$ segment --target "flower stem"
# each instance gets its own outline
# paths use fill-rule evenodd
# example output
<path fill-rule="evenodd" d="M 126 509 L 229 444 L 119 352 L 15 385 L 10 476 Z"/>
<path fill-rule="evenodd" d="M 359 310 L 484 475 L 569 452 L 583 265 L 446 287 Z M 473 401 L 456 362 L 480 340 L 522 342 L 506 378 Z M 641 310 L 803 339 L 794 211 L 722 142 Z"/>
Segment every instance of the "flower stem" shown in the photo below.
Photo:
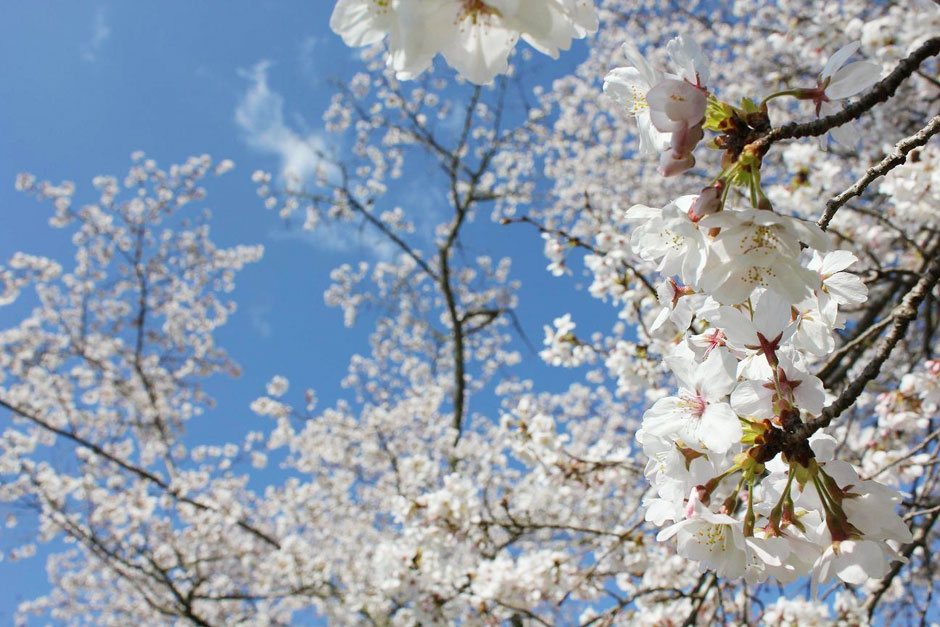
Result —
<path fill-rule="evenodd" d="M 794 89 L 784 90 L 773 93 L 763 99 L 760 104 L 762 109 L 770 100 L 781 97 L 790 96 L 799 99 L 805 94 L 806 90 L 805 88 L 796 88 Z"/>

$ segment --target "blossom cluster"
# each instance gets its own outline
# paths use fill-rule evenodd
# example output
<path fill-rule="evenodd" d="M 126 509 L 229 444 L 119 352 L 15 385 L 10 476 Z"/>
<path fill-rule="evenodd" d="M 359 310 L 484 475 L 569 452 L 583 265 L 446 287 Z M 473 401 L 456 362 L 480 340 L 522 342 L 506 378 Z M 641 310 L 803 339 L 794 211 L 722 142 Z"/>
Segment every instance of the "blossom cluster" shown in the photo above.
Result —
<path fill-rule="evenodd" d="M 668 338 L 675 330 L 682 334 L 665 343 L 665 362 L 682 387 L 672 397 L 648 390 L 652 405 L 637 436 L 651 460 L 648 472 L 658 496 L 647 500 L 649 521 L 674 524 L 661 537 L 680 536 L 680 551 L 727 575 L 747 574 L 749 579 L 791 581 L 810 572 L 823 581 L 834 572 L 847 581 L 860 581 L 859 570 L 830 565 L 863 543 L 855 555 L 866 578 L 883 576 L 899 542 L 910 540 L 910 533 L 893 511 L 899 497 L 891 491 L 880 492 L 841 465 L 822 442 L 831 436 L 797 437 L 801 426 L 820 416 L 830 395 L 811 369 L 833 353 L 845 321 L 844 310 L 863 307 L 868 291 L 860 279 L 846 271 L 858 258 L 847 250 L 830 251 L 829 239 L 817 225 L 775 210 L 767 191 L 776 199 L 779 187 L 761 182 L 763 152 L 749 149 L 748 143 L 770 128 L 768 102 L 785 97 L 813 103 L 818 118 L 839 111 L 838 102 L 862 93 L 880 78 L 881 65 L 866 61 L 849 62 L 860 46 L 856 42 L 842 47 L 829 58 L 811 87 L 781 90 L 757 102 L 744 97 L 738 107 L 726 104 L 709 91 L 711 72 L 699 47 L 687 36 L 679 36 L 665 46 L 673 71 L 661 71 L 631 42 L 622 47 L 632 66 L 614 69 L 606 77 L 603 90 L 637 120 L 640 153 L 657 155 L 659 174 L 670 178 L 696 167 L 695 151 L 709 130 L 719 135 L 708 144 L 723 151 L 720 174 L 697 194 L 681 196 L 661 208 L 637 205 L 596 228 L 597 248 L 585 261 L 595 278 L 591 294 L 625 303 L 642 302 L 623 280 L 621 262 L 633 254 L 654 267 L 663 277 L 652 289 L 659 303 L 654 317 L 645 319 L 638 306 L 636 314 L 649 333 Z M 638 365 L 648 351 L 632 342 L 587 343 L 574 335 L 575 324 L 567 314 L 547 327 L 543 359 L 552 364 L 573 367 L 594 362 L 598 355 L 606 355 L 605 366 L 618 377 L 618 386 L 627 391 L 642 386 Z M 723 515 L 733 550 L 704 559 L 683 539 L 692 521 L 709 521 Z M 545 253 L 556 276 L 569 272 L 564 260 L 578 238 L 544 228 Z M 857 490 L 878 493 L 876 507 L 886 516 L 880 531 L 848 514 Z M 851 123 L 830 128 L 833 139 L 851 148 L 859 141 Z M 669 475 L 658 461 L 667 453 L 676 456 Z M 736 193 L 743 187 L 751 205 L 747 209 Z M 612 224 L 622 224 L 629 234 L 618 233 Z M 782 515 L 783 501 L 796 503 Z M 763 542 L 775 550 L 752 549 Z M 718 565 L 720 559 L 728 559 L 735 567 Z M 773 487 L 781 475 L 786 486 Z"/>
<path fill-rule="evenodd" d="M 554 57 L 570 47 L 572 39 L 580 39 L 598 29 L 593 0 L 337 0 L 329 25 L 350 46 L 358 47 L 378 43 L 387 38 L 388 52 L 387 63 L 401 80 L 412 78 L 429 69 L 436 54 L 441 54 L 449 64 L 469 80 L 478 84 L 489 83 L 495 75 L 509 72 L 509 56 L 520 37 L 541 53 Z"/>
<path fill-rule="evenodd" d="M 835 348 L 835 331 L 843 325 L 838 308 L 863 304 L 868 290 L 858 277 L 845 271 L 858 259 L 849 251 L 829 251 L 829 241 L 817 225 L 775 212 L 760 186 L 760 156 L 735 140 L 738 125 L 759 131 L 768 110 L 745 100 L 740 110 L 717 100 L 703 84 L 708 75 L 700 49 L 679 37 L 668 44 L 678 75 L 656 71 L 631 44 L 623 47 L 633 66 L 610 72 L 604 90 L 637 118 L 642 152 L 661 151 L 660 172 L 666 177 L 691 168 L 708 106 L 708 128 L 722 133 L 714 146 L 727 149 L 721 174 L 697 195 L 683 196 L 659 209 L 636 204 L 624 214 L 632 228 L 631 249 L 654 265 L 663 278 L 656 291 L 662 308 L 656 326 L 668 319 L 680 333 L 664 360 L 680 386 L 674 394 L 659 399 L 646 411 L 636 436 L 649 460 L 645 473 L 656 493 L 646 498 L 646 519 L 660 526 L 671 523 L 656 536 L 662 541 L 676 537 L 678 552 L 723 576 L 761 582 L 771 578 L 787 583 L 811 573 L 815 583 L 837 576 L 852 585 L 885 576 L 900 544 L 912 541 L 911 532 L 895 512 L 900 494 L 878 482 L 861 480 L 852 465 L 835 459 L 836 439 L 819 431 L 804 433 L 803 425 L 822 414 L 828 396 L 822 381 L 808 370 L 813 358 L 829 355 Z M 872 84 L 871 64 L 858 62 L 845 71 L 839 69 L 858 46 L 847 46 L 832 56 L 813 92 L 817 100 L 849 96 Z M 727 192 L 734 186 L 749 187 L 752 208 L 739 208 Z"/>
<path fill-rule="evenodd" d="M 633 43 L 624 44 L 623 51 L 633 65 L 612 70 L 605 79 L 604 91 L 624 106 L 638 120 L 641 153 L 661 153 L 659 170 L 665 176 L 676 175 L 693 167 L 695 162 L 692 152 L 704 135 L 702 127 L 705 117 L 707 92 L 703 88 L 709 77 L 702 52 L 694 41 L 680 37 L 671 41 L 668 47 L 669 54 L 678 69 L 677 73 L 665 73 L 650 65 Z"/>
<path fill-rule="evenodd" d="M 895 321 L 894 307 L 940 252 L 940 157 L 935 138 L 833 215 L 826 233 L 800 218 L 818 219 L 822 206 L 940 112 L 936 58 L 903 81 L 892 98 L 857 120 L 865 139 L 851 151 L 804 140 L 745 150 L 773 129 L 829 112 L 940 31 L 940 11 L 932 0 L 897 3 L 732 0 L 726 3 L 600 1 L 600 27 L 577 71 L 541 86 L 536 64 L 489 89 L 447 83 L 445 70 L 417 83 L 400 82 L 376 53 L 334 98 L 324 117 L 328 133 L 347 133 L 310 177 L 258 172 L 253 176 L 264 205 L 297 229 L 355 229 L 364 257 L 333 269 L 324 301 L 338 310 L 335 323 L 368 330 L 368 342 L 353 342 L 341 389 L 312 392 L 286 356 L 326 360 L 288 333 L 246 409 L 258 427 L 239 435 L 232 411 L 212 411 L 204 377 L 238 370 L 221 349 L 218 328 L 231 317 L 233 277 L 262 252 L 254 247 L 219 248 L 209 237 L 208 218 L 191 211 L 204 194 L 200 178 L 232 168 L 202 156 L 164 170 L 140 154 L 126 177 L 99 177 L 87 204 L 69 183 L 51 184 L 23 174 L 16 186 L 51 203 L 51 225 L 71 228 L 75 262 L 20 253 L 2 260 L 0 293 L 5 315 L 28 309 L 21 324 L 0 332 L 0 402 L 5 423 L 0 442 L 0 494 L 7 528 L 0 556 L 7 563 L 48 552 L 49 593 L 19 605 L 21 621 L 121 624 L 291 624 L 318 615 L 335 624 L 569 624 L 573 625 L 750 624 L 810 625 L 929 621 L 936 603 L 940 460 L 937 288 L 932 286 L 904 338 L 848 409 L 817 430 L 869 365 Z M 523 254 L 505 233 L 535 226 L 542 236 L 550 272 L 562 279 L 529 275 L 523 291 L 501 249 Z M 534 316 L 548 322 L 541 358 L 569 370 L 542 379 L 543 369 L 517 367 L 537 350 L 525 337 Z M 646 80 L 628 92 L 632 72 L 615 71 L 603 98 L 597 86 L 629 37 L 628 59 Z M 820 599 L 795 598 L 803 574 L 846 581 Z M 444 1 L 358 3 L 397 17 Z M 427 214 L 402 191 L 401 178 L 417 181 L 435 202 Z M 534 314 L 524 301 L 541 280 L 554 282 Z M 454 2 L 509 12 L 538 2 Z M 650 114 L 639 144 L 654 158 L 636 158 L 637 123 Z M 393 55 L 401 40 L 378 28 Z M 573 303 L 580 287 L 598 302 Z"/>

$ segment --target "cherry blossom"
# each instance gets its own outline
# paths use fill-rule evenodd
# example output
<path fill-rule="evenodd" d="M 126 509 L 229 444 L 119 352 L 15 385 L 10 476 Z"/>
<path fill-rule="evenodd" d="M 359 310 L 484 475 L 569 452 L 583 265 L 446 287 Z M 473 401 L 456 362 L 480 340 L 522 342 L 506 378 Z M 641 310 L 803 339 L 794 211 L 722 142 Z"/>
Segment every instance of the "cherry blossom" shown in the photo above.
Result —
<path fill-rule="evenodd" d="M 937 340 L 937 132 L 936 39 L 940 16 L 931 1 L 889 6 L 847 0 L 829 4 L 737 2 L 683 7 L 610 0 L 599 3 L 597 30 L 575 72 L 541 85 L 523 57 L 509 80 L 517 38 L 552 56 L 595 28 L 593 4 L 576 1 L 339 0 L 332 25 L 353 46 L 377 45 L 333 100 L 323 120 L 337 147 L 328 175 L 309 182 L 260 171 L 253 176 L 261 202 L 298 229 L 348 225 L 373 238 L 381 254 L 337 262 L 324 297 L 340 323 L 367 334 L 336 389 L 313 391 L 297 372 L 259 372 L 257 398 L 243 409 L 258 425 L 245 433 L 207 428 L 197 443 L 187 427 L 221 418 L 204 388 L 206 377 L 240 372 L 220 345 L 220 327 L 237 314 L 231 290 L 241 269 L 262 259 L 257 245 L 217 246 L 198 206 L 229 163 L 200 156 L 165 169 L 138 153 L 125 176 L 56 184 L 23 174 L 14 185 L 50 205 L 50 225 L 71 235 L 74 259 L 12 253 L 0 265 L 0 301 L 21 321 L 0 332 L 0 402 L 6 422 L 0 441 L 0 499 L 10 512 L 4 559 L 26 559 L 48 547 L 49 592 L 18 607 L 21 620 L 157 624 L 287 624 L 315 616 L 335 624 L 557 624 L 756 623 L 812 624 L 929 621 L 936 571 L 940 380 Z M 835 130 L 799 111 L 801 96 L 824 106 L 864 93 L 882 73 L 896 78 L 891 99 L 856 106 L 866 134 L 855 150 L 823 152 L 811 138 Z M 551 288 L 531 302 L 501 245 L 524 236 L 543 247 Z M 395 179 L 413 175 L 445 192 L 431 218 L 397 197 Z M 433 72 L 433 57 L 440 54 L 481 89 Z M 824 63 L 835 34 L 857 42 Z M 610 70 L 624 53 L 633 67 Z M 871 61 L 847 63 L 858 49 Z M 542 351 L 530 346 L 541 325 Z M 426 71 L 426 82 L 401 82 Z"/>
<path fill-rule="evenodd" d="M 856 61 L 846 65 L 846 63 L 860 48 L 860 42 L 853 42 L 844 46 L 832 54 L 819 76 L 817 89 L 807 91 L 804 97 L 814 100 L 817 115 L 827 116 L 837 112 L 840 107 L 832 101 L 845 99 L 856 95 L 872 86 L 880 77 L 882 67 L 872 62 Z M 859 142 L 860 137 L 851 124 L 846 124 L 831 129 L 832 138 L 847 147 L 852 148 Z"/>
<path fill-rule="evenodd" d="M 350 46 L 367 46 L 388 39 L 388 65 L 401 80 L 411 79 L 429 69 L 435 55 L 440 53 L 450 65 L 472 82 L 482 84 L 490 82 L 494 76 L 509 72 L 508 57 L 520 37 L 537 50 L 552 57 L 569 48 L 572 40 L 583 38 L 598 28 L 592 0 L 432 0 L 338 0 L 329 25 Z"/>
<path fill-rule="evenodd" d="M 642 154 L 660 154 L 668 144 L 668 133 L 659 130 L 653 124 L 647 96 L 651 89 L 665 79 L 665 74 L 648 63 L 634 44 L 627 42 L 622 45 L 623 53 L 633 66 L 615 68 L 608 73 L 604 80 L 603 91 L 636 118 L 639 132 L 640 150 Z"/>
<path fill-rule="evenodd" d="M 741 522 L 727 515 L 716 514 L 696 503 L 695 515 L 662 530 L 657 536 L 657 540 L 665 541 L 677 535 L 678 552 L 685 557 L 700 562 L 723 577 L 735 578 L 743 576 L 745 567 L 745 556 L 742 544 Z"/>
<path fill-rule="evenodd" d="M 868 294 L 868 289 L 857 275 L 843 271 L 859 260 L 851 251 L 839 250 L 828 252 L 823 256 L 816 252 L 807 267 L 818 272 L 822 280 L 823 291 L 840 305 L 857 305 L 866 301 Z"/>
<path fill-rule="evenodd" d="M 680 346 L 667 361 L 680 383 L 677 396 L 660 399 L 644 415 L 643 430 L 661 437 L 678 436 L 688 445 L 693 447 L 701 445 L 718 453 L 724 453 L 740 440 L 742 433 L 738 418 L 725 401 L 733 386 L 735 361 L 728 353 L 720 349 L 712 352 L 701 365 L 690 364 L 687 357 L 691 351 Z"/>
<path fill-rule="evenodd" d="M 761 210 L 748 209 L 744 210 L 726 210 L 702 219 L 699 227 L 705 229 L 721 228 L 709 250 L 709 258 L 702 274 L 702 284 L 718 301 L 727 304 L 739 304 L 755 289 L 771 287 L 793 303 L 798 302 L 808 295 L 817 280 L 809 270 L 801 265 L 799 258 L 802 243 L 818 250 L 825 250 L 828 245 L 823 235 L 816 226 L 797 219 Z"/>
<path fill-rule="evenodd" d="M 652 260 L 659 260 L 658 270 L 665 276 L 679 276 L 684 283 L 696 285 L 706 261 L 706 249 L 705 235 L 697 223 L 690 218 L 688 213 L 695 197 L 685 196 L 679 198 L 660 209 L 651 208 L 641 205 L 635 205 L 626 212 L 626 219 L 637 224 L 637 228 L 633 231 L 631 242 L 633 249 L 642 257 Z"/>

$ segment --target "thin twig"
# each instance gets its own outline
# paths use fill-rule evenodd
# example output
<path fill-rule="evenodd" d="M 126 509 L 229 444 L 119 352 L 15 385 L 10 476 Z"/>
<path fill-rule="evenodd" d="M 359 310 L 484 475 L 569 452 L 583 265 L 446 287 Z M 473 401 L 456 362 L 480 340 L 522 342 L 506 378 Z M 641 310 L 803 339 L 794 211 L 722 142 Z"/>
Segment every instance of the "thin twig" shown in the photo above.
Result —
<path fill-rule="evenodd" d="M 869 340 L 877 336 L 885 326 L 891 323 L 892 319 L 890 316 L 879 321 L 866 329 L 866 330 L 834 352 L 826 363 L 819 371 L 816 376 L 824 382 L 831 371 L 842 359 L 845 355 Z"/>
<path fill-rule="evenodd" d="M 180 494 L 173 490 L 165 480 L 143 468 L 138 467 L 110 453 L 97 444 L 76 434 L 57 427 L 47 422 L 34 413 L 13 405 L 0 397 L 0 406 L 31 421 L 41 427 L 93 452 L 97 455 L 155 485 L 163 490 L 175 499 L 204 511 L 217 511 L 210 506 Z M 240 520 L 235 523 L 240 527 L 277 549 L 281 548 L 279 542 L 270 536 L 244 520 Z"/>
<path fill-rule="evenodd" d="M 906 514 L 903 519 L 906 521 L 917 517 L 929 514 L 936 513 L 940 510 L 940 505 L 936 505 L 931 507 L 924 509 L 913 511 Z"/>
<path fill-rule="evenodd" d="M 925 145 L 930 138 L 940 132 L 940 114 L 931 119 L 929 123 L 917 133 L 898 142 L 893 153 L 887 156 L 880 162 L 866 171 L 864 175 L 849 188 L 827 202 L 824 214 L 817 224 L 821 229 L 826 230 L 830 222 L 839 208 L 852 198 L 861 194 L 871 182 L 883 175 L 895 167 L 904 163 L 909 153 L 915 148 Z"/>
<path fill-rule="evenodd" d="M 714 573 L 708 572 L 703 575 L 697 590 L 701 591 L 693 596 L 695 601 L 691 610 L 682 625 L 682 627 L 691 627 L 696 624 L 699 613 L 711 589 L 719 579 Z M 703 581 L 707 577 L 707 582 Z"/>
<path fill-rule="evenodd" d="M 599 249 L 583 239 L 562 229 L 556 229 L 550 228 L 542 224 L 528 216 L 526 215 L 520 217 L 504 218 L 500 221 L 502 225 L 521 223 L 527 223 L 532 225 L 541 232 L 563 238 L 570 244 L 586 250 L 597 256 L 602 257 L 606 255 L 606 252 Z M 620 260 L 622 265 L 628 269 L 649 291 L 653 296 L 657 295 L 656 289 L 648 279 L 631 264 L 622 259 Z"/>

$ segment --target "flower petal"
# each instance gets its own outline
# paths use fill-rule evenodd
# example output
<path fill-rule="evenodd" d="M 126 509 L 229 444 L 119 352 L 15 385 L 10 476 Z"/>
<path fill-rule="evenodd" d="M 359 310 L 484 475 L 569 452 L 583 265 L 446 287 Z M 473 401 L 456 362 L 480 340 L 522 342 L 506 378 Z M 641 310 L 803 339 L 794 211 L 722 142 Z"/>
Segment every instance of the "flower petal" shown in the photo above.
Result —
<path fill-rule="evenodd" d="M 881 72 L 881 66 L 870 62 L 859 61 L 852 63 L 837 71 L 832 78 L 832 82 L 825 89 L 826 96 L 833 100 L 843 99 L 857 94 L 869 88 L 879 80 Z"/>
<path fill-rule="evenodd" d="M 854 305 L 862 303 L 866 301 L 868 297 L 868 289 L 858 276 L 845 272 L 838 272 L 827 279 L 824 283 L 826 290 L 837 303 L 844 305 Z"/>
<path fill-rule="evenodd" d="M 741 425 L 737 415 L 727 403 L 712 403 L 707 406 L 703 414 L 696 434 L 701 442 L 710 450 L 720 454 L 724 453 L 741 440 L 743 433 Z"/>
<path fill-rule="evenodd" d="M 773 391 L 768 388 L 764 387 L 764 382 L 758 381 L 743 381 L 732 392 L 730 400 L 731 405 L 738 414 L 746 416 L 752 416 L 758 418 L 771 418 L 773 414 L 771 399 Z"/>
<path fill-rule="evenodd" d="M 835 71 L 842 67 L 845 63 L 860 47 L 860 43 L 856 41 L 848 44 L 842 47 L 838 50 L 830 57 L 820 75 L 821 80 L 825 80 L 827 77 L 832 76 Z"/>

